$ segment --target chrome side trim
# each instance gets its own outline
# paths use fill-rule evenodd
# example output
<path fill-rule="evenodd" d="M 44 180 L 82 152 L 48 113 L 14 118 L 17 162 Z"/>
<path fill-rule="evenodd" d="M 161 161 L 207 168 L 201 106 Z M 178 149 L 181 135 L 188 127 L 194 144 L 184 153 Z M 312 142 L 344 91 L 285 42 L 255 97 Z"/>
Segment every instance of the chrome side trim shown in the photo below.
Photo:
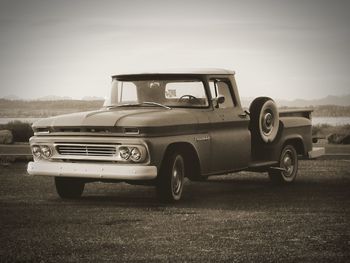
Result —
<path fill-rule="evenodd" d="M 29 175 L 48 176 L 76 177 L 83 178 L 109 179 L 128 180 L 149 180 L 153 179 L 157 177 L 157 166 L 132 165 L 104 164 L 82 163 L 54 162 L 44 161 L 39 161 L 37 162 L 29 162 L 28 164 L 27 171 Z"/>

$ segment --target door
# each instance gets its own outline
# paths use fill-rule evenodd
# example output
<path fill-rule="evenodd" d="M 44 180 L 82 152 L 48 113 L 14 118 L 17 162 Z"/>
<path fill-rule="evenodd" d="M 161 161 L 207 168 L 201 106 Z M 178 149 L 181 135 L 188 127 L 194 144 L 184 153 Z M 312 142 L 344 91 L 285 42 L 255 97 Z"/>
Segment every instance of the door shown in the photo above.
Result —
<path fill-rule="evenodd" d="M 237 102 L 234 96 L 234 90 L 229 79 L 213 79 L 209 81 L 210 90 L 212 98 L 225 97 L 224 102 L 215 104 L 213 100 L 214 105 L 213 110 L 209 115 L 210 127 L 211 149 L 211 173 L 238 170 L 248 167 L 250 161 L 251 151 L 251 147 L 250 132 L 248 128 L 249 122 L 249 116 L 245 114 L 241 106 Z"/>

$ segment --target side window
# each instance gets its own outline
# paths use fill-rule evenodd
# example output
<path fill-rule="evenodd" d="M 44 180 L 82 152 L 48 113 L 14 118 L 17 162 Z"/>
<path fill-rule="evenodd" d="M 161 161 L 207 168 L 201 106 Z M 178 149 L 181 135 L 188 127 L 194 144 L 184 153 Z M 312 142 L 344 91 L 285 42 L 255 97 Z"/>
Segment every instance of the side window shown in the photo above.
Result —
<path fill-rule="evenodd" d="M 222 81 L 210 81 L 209 83 L 211 94 L 213 98 L 221 96 L 225 97 L 225 102 L 221 104 L 219 104 L 219 108 L 232 108 L 234 107 L 234 103 L 232 97 L 229 86 L 226 82 Z"/>

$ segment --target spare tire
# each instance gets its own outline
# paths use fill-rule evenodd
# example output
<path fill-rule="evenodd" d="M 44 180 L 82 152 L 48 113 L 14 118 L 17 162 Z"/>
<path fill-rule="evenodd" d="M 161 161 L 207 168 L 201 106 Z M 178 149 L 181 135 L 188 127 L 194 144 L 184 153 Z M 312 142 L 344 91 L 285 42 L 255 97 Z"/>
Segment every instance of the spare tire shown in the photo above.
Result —
<path fill-rule="evenodd" d="M 257 97 L 251 104 L 249 109 L 250 113 L 250 129 L 252 136 L 253 140 L 259 141 L 263 143 L 269 143 L 273 142 L 277 135 L 279 127 L 279 115 L 277 107 L 275 102 L 271 98 L 265 97 Z"/>

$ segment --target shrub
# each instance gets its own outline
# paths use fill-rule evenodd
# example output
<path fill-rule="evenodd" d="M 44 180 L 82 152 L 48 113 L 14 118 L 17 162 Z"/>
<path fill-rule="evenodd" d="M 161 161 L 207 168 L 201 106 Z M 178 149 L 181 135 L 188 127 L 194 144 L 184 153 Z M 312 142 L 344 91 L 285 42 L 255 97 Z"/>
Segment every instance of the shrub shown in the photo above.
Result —
<path fill-rule="evenodd" d="M 349 144 L 350 138 L 350 124 L 343 125 L 337 126 L 333 126 L 325 124 L 321 124 L 323 125 L 317 125 L 313 126 L 312 131 L 312 135 L 314 136 L 327 138 L 328 142 L 328 143 L 335 144 Z"/>
<path fill-rule="evenodd" d="M 13 136 L 11 131 L 9 130 L 0 130 L 0 144 L 12 144 L 13 142 Z"/>
<path fill-rule="evenodd" d="M 327 124 L 319 124 L 317 125 L 312 126 L 312 135 L 315 136 L 325 137 L 328 134 L 324 134 L 331 128 L 333 127 Z"/>
<path fill-rule="evenodd" d="M 15 142 L 28 142 L 30 137 L 33 136 L 33 131 L 31 127 L 31 124 L 23 122 L 18 121 L 14 121 L 0 126 L 0 129 L 4 129 L 12 131 L 13 139 Z"/>
<path fill-rule="evenodd" d="M 350 144 L 350 133 L 346 134 L 340 134 L 334 133 L 332 134 L 331 134 L 327 137 L 328 143 L 333 144 Z"/>

